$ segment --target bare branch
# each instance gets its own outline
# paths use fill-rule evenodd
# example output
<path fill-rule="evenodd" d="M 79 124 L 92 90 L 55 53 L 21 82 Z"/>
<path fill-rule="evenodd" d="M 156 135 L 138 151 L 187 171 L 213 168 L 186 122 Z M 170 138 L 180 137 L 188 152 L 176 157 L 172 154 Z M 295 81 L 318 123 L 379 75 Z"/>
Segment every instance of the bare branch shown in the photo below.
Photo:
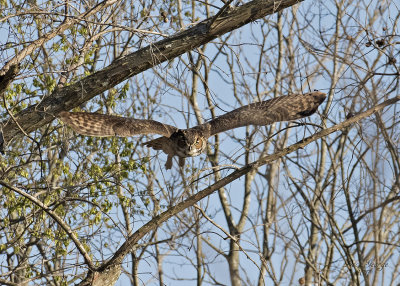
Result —
<path fill-rule="evenodd" d="M 121 264 L 124 258 L 130 251 L 134 250 L 139 240 L 144 236 L 178 213 L 191 206 L 192 206 L 202 199 L 208 196 L 214 192 L 253 170 L 276 160 L 315 141 L 336 131 L 342 130 L 384 108 L 385 107 L 393 104 L 400 100 L 400 95 L 399 95 L 384 102 L 343 122 L 323 130 L 296 143 L 274 154 L 266 156 L 250 164 L 243 167 L 227 176 L 201 191 L 193 195 L 184 201 L 170 208 L 166 211 L 157 216 L 143 226 L 127 239 L 123 245 L 117 250 L 111 259 L 97 268 L 97 272 L 109 271 L 107 270 Z M 90 278 L 94 273 L 89 273 Z"/>
<path fill-rule="evenodd" d="M 272 14 L 292 5 L 302 2 L 297 0 L 285 0 L 277 2 L 273 0 L 256 0 L 230 10 L 224 14 L 217 18 L 206 19 L 195 26 L 137 51 L 133 53 L 116 60 L 107 67 L 70 85 L 56 90 L 49 96 L 45 98 L 37 105 L 32 105 L 14 116 L 26 133 L 32 132 L 45 124 L 50 123 L 58 113 L 64 110 L 69 110 L 82 104 L 97 95 L 111 88 L 129 78 L 161 63 L 174 58 L 184 53 L 202 45 L 224 34 L 265 16 Z M 3 135 L 6 143 L 17 136 L 21 136 L 23 134 L 14 121 L 4 122 Z M 211 28 L 208 24 L 212 23 Z"/>
<path fill-rule="evenodd" d="M 70 17 L 66 18 L 64 22 L 58 27 L 51 32 L 47 34 L 33 42 L 22 50 L 13 58 L 9 61 L 7 63 L 0 71 L 0 75 L 5 74 L 13 65 L 17 65 L 28 55 L 29 55 L 36 49 L 48 41 L 56 36 L 61 34 L 67 29 L 76 23 L 89 16 L 94 14 L 103 9 L 117 2 L 117 0 L 105 0 L 94 7 L 88 11 L 76 17 L 72 18 Z"/>
<path fill-rule="evenodd" d="M 54 219 L 57 223 L 67 234 L 75 244 L 80 253 L 84 257 L 85 261 L 89 268 L 94 269 L 94 266 L 92 260 L 82 244 L 76 235 L 71 229 L 57 214 L 36 198 L 27 193 L 20 189 L 10 185 L 2 180 L 0 180 L 0 184 L 5 187 L 15 192 L 28 199 L 35 204 L 45 211 L 50 217 Z"/>

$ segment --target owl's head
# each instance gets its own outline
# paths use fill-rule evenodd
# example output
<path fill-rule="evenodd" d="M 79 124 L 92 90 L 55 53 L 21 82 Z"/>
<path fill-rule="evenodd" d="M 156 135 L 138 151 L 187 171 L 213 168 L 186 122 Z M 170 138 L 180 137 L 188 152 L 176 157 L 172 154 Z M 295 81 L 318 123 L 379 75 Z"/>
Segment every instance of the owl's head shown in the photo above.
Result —
<path fill-rule="evenodd" d="M 174 143 L 176 150 L 177 155 L 181 157 L 191 157 L 199 155 L 205 148 L 207 143 L 206 140 L 200 131 L 191 129 L 183 130 L 179 130 L 175 132 L 170 136 L 170 140 Z"/>

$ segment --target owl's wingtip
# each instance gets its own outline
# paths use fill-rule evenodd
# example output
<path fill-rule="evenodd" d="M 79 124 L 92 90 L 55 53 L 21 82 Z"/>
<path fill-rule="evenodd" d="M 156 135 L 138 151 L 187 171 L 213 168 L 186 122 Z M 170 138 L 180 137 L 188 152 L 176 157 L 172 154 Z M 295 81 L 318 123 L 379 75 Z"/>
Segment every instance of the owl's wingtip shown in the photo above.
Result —
<path fill-rule="evenodd" d="M 323 92 L 316 90 L 310 93 L 310 95 L 312 95 L 316 100 L 320 105 L 326 98 L 327 94 Z"/>

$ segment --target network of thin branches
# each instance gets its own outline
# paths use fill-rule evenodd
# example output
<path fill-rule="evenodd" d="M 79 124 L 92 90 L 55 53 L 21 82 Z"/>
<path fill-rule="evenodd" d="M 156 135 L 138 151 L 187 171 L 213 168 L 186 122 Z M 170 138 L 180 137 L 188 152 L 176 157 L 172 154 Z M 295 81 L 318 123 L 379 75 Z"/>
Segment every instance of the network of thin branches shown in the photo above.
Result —
<path fill-rule="evenodd" d="M 396 285 L 400 280 L 400 220 L 398 213 L 400 202 L 400 84 L 400 7 L 397 1 L 361 0 L 296 1 L 292 0 L 206 1 L 106 0 L 0 1 L 0 81 L 1 143 L 4 153 L 0 160 L 0 285 L 260 285 Z M 195 126 L 241 106 L 291 93 L 305 93 L 317 89 L 328 95 L 317 113 L 305 119 L 265 127 L 249 126 L 223 133 L 209 139 L 205 153 L 186 161 L 185 166 L 164 170 L 166 156 L 141 145 L 155 137 L 150 135 L 127 138 L 99 138 L 78 135 L 56 118 L 59 112 L 73 110 L 155 120 L 183 128 Z"/>

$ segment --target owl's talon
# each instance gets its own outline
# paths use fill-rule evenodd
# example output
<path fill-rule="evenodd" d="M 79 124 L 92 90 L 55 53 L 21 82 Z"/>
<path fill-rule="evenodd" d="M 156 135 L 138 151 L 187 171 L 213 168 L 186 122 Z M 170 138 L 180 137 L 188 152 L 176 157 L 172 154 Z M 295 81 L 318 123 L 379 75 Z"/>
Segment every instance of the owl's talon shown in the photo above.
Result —
<path fill-rule="evenodd" d="M 167 160 L 165 166 L 166 169 L 168 170 L 172 168 L 172 156 L 168 155 Z"/>
<path fill-rule="evenodd" d="M 179 157 L 179 167 L 184 167 L 185 163 L 185 158 L 183 157 Z"/>

